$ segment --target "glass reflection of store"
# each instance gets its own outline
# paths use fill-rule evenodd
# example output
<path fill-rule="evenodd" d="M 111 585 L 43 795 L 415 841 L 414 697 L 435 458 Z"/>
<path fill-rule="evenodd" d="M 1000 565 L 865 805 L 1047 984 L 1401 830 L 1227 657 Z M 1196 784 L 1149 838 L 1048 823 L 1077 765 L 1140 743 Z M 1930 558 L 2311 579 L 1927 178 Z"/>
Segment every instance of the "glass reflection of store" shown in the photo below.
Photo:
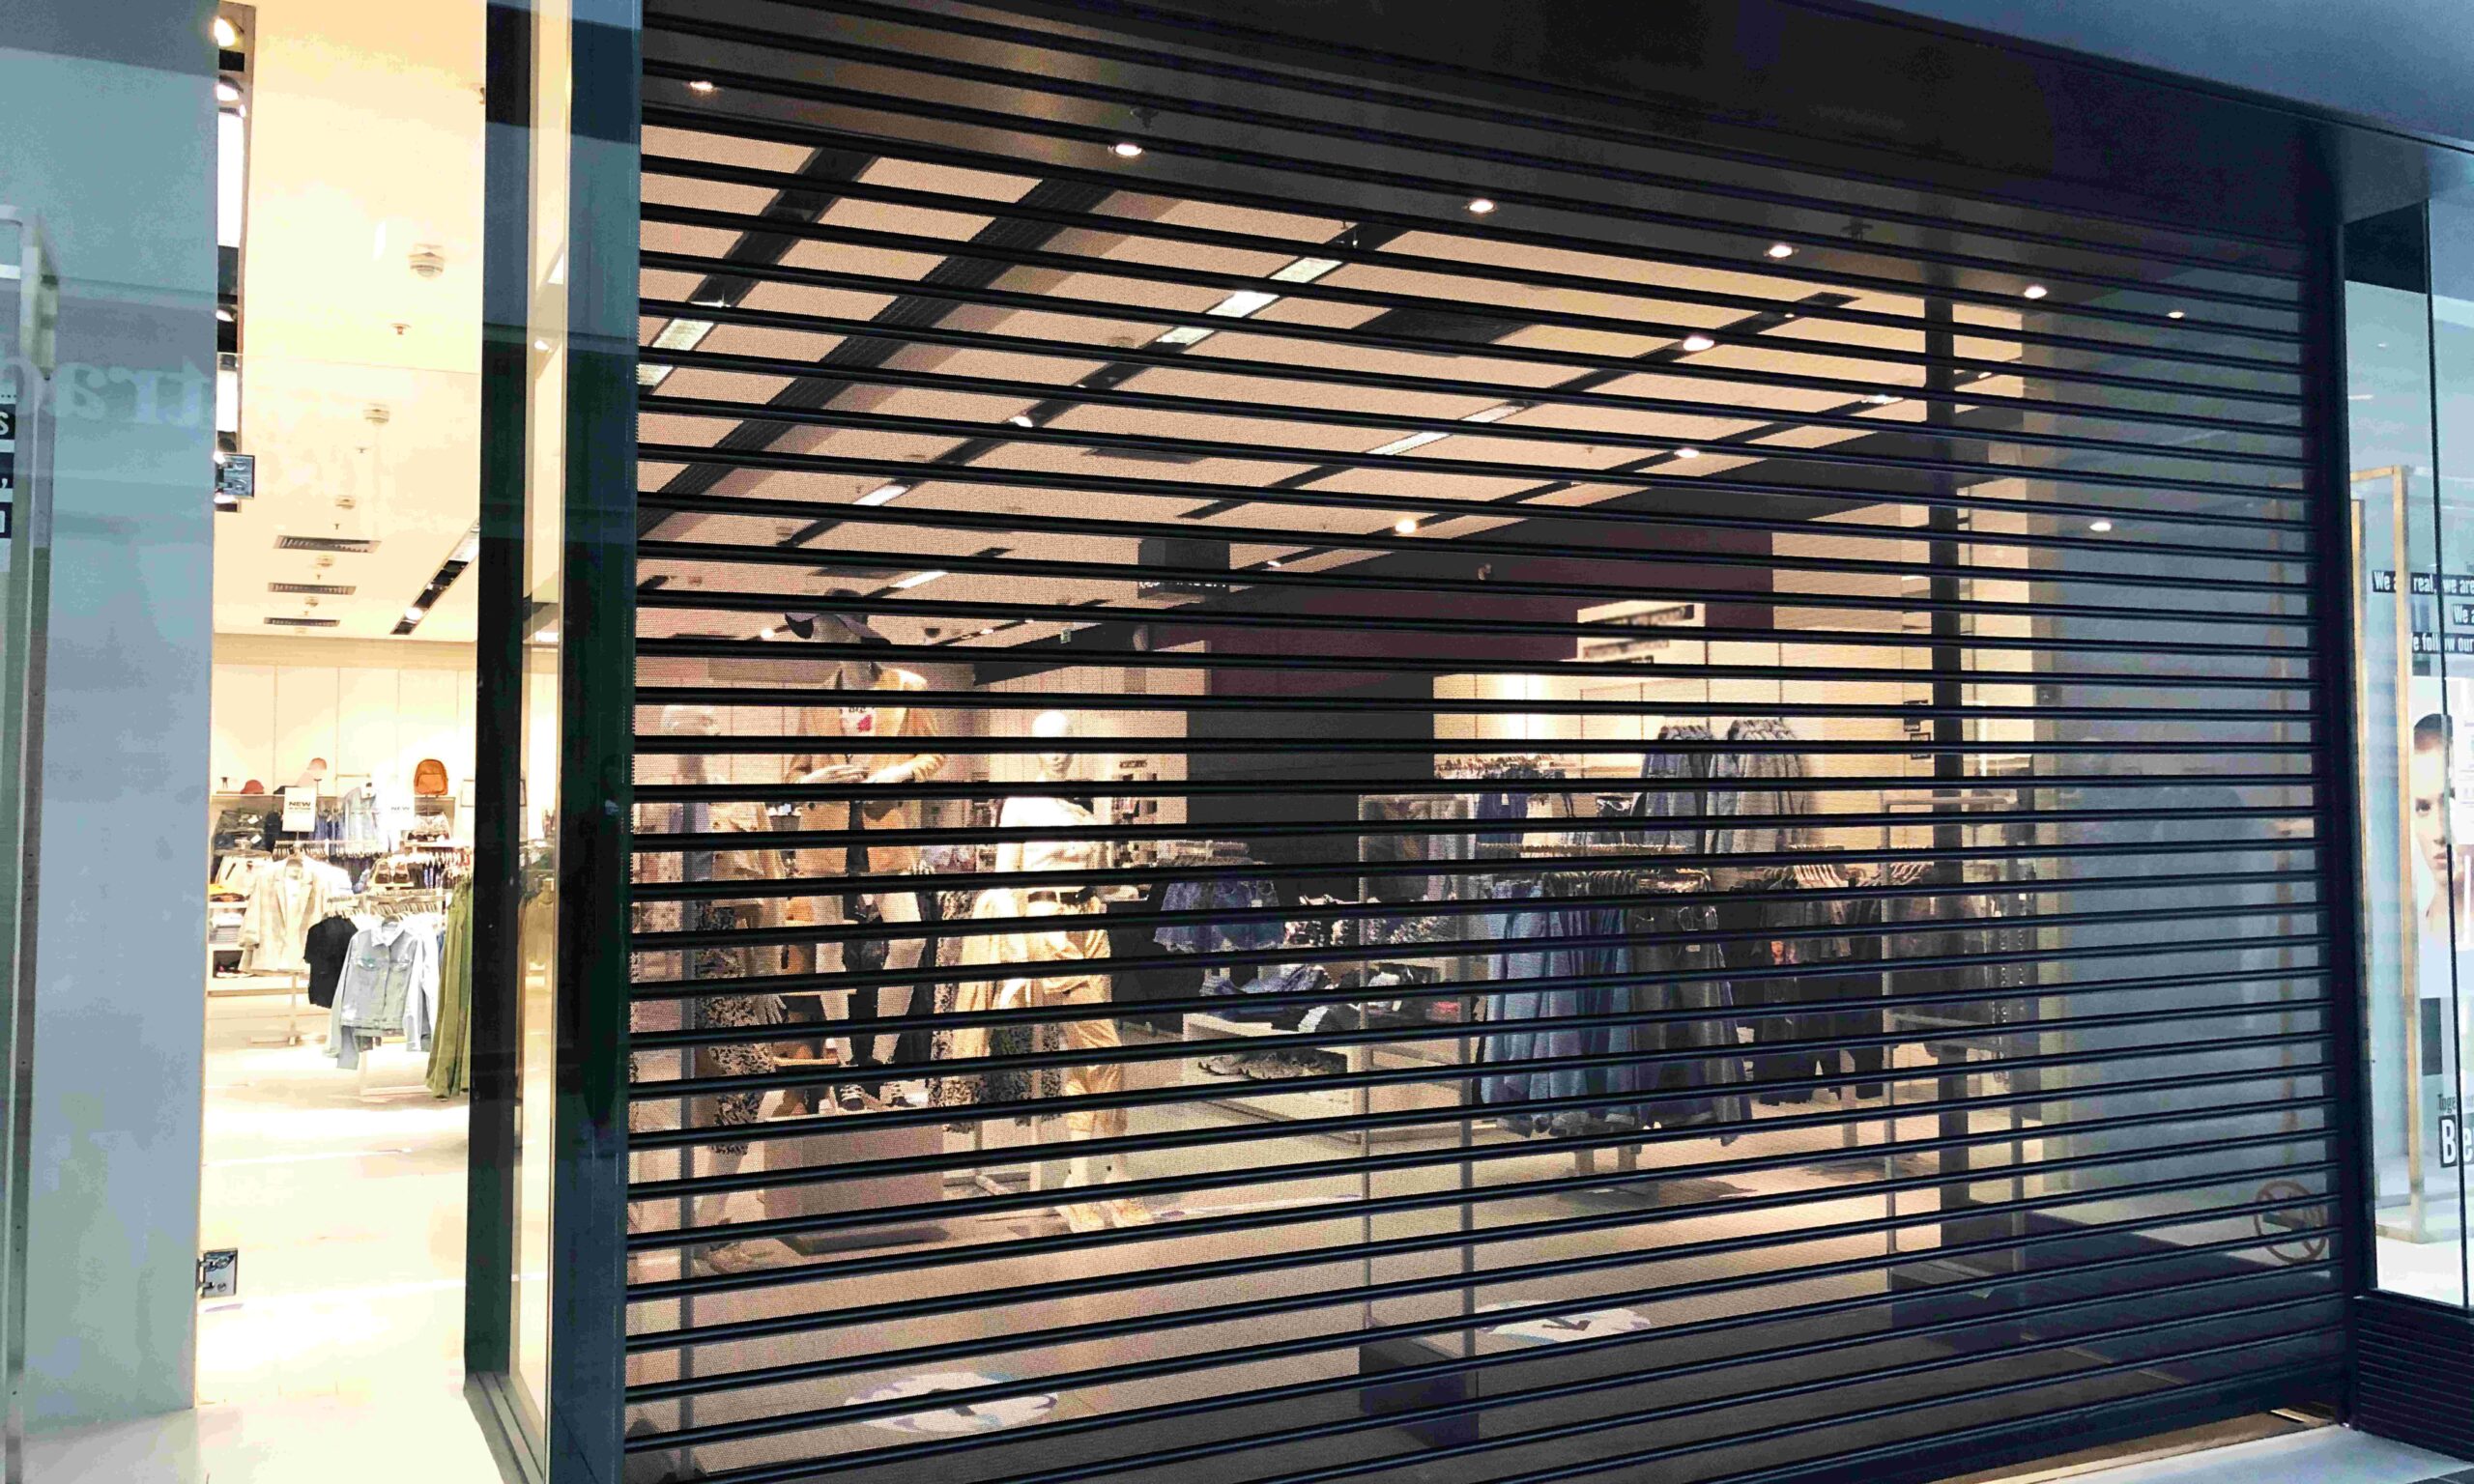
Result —
<path fill-rule="evenodd" d="M 2354 566 L 2360 608 L 2354 638 L 2362 732 L 2365 945 L 2378 1285 L 2458 1306 L 2465 1302 L 2463 1174 L 2468 1127 L 2463 1061 L 2474 1032 L 2467 1000 L 2468 943 L 2474 943 L 2474 875 L 2465 853 L 2474 790 L 2474 488 L 2465 472 L 2474 456 L 2474 215 L 2460 195 L 2360 222 L 2349 230 L 2347 297 Z"/>

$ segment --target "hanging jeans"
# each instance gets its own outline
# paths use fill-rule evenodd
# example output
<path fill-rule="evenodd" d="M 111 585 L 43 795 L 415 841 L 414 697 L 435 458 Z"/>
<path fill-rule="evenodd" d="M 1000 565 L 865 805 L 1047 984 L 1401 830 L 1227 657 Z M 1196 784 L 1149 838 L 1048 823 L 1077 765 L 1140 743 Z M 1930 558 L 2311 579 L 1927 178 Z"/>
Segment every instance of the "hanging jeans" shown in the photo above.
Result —
<path fill-rule="evenodd" d="M 1731 985 L 1725 979 L 1696 978 L 1682 983 L 1638 985 L 1630 990 L 1632 1007 L 1639 1012 L 1693 1012 L 1690 1017 L 1629 1026 L 1629 1045 L 1638 1051 L 1667 1053 L 1659 1061 L 1624 1067 L 1622 1089 L 1663 1093 L 1736 1085 L 1744 1079 Z M 1675 937 L 1680 941 L 1649 943 L 1632 949 L 1631 971 L 1642 975 L 1674 974 L 1707 975 L 1727 966 L 1718 943 L 1689 941 L 1689 935 L 1715 932 L 1719 911 L 1707 902 L 1632 908 L 1625 916 L 1626 931 L 1635 936 Z M 1641 1126 L 1674 1127 L 1740 1124 L 1749 1116 L 1745 1099 L 1740 1095 L 1692 1098 L 1665 1097 L 1628 1110 Z M 1699 1052 L 1687 1059 L 1675 1053 Z"/>

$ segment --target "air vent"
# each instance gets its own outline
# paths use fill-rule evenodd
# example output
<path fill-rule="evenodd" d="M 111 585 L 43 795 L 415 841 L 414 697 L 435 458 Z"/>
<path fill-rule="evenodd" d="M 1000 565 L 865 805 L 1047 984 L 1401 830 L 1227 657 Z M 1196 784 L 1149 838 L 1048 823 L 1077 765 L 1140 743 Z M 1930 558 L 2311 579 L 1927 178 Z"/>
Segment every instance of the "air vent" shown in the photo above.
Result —
<path fill-rule="evenodd" d="M 268 585 L 269 591 L 273 593 L 329 596 L 351 596 L 357 591 L 356 585 L 310 583 L 288 583 L 274 582 Z"/>
<path fill-rule="evenodd" d="M 373 540 L 345 538 L 286 535 L 278 538 L 276 544 L 278 550 L 350 554 L 366 554 L 373 551 L 377 543 Z"/>
<path fill-rule="evenodd" d="M 265 625 L 295 628 L 331 628 L 339 625 L 340 620 L 334 618 L 269 616 L 263 619 Z"/>
<path fill-rule="evenodd" d="M 1136 447 L 1087 448 L 1083 454 L 1088 457 L 1180 466 L 1201 463 L 1207 455 Z"/>
<path fill-rule="evenodd" d="M 1490 344 L 1527 327 L 1524 321 L 1421 308 L 1395 308 L 1378 315 L 1358 328 L 1369 336 L 1398 336 L 1423 340 L 1461 341 L 1473 344 Z M 1432 355 L 1451 354 L 1439 351 L 1414 351 L 1410 354 Z"/>

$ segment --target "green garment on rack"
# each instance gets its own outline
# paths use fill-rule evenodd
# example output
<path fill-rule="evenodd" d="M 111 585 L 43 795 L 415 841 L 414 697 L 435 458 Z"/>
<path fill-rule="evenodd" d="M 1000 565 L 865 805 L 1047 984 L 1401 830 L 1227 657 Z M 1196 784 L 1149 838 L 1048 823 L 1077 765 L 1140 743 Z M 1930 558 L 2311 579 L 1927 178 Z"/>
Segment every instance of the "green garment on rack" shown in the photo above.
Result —
<path fill-rule="evenodd" d="M 435 1098 L 450 1098 L 469 1091 L 472 1061 L 472 936 L 473 892 L 470 879 L 455 886 L 448 903 L 441 955 L 436 1026 L 428 1063 L 427 1085 Z"/>

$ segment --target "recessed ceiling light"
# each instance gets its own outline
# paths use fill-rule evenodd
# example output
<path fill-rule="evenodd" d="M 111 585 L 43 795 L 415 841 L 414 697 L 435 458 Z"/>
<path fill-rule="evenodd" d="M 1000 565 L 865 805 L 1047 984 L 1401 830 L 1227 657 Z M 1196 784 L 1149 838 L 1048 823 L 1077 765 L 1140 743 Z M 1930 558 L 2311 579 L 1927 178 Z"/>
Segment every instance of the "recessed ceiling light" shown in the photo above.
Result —
<path fill-rule="evenodd" d="M 1792 256 L 1796 250 L 1792 245 L 1782 243 L 1773 243 L 1766 250 L 1768 256 L 1772 259 L 1784 259 Z"/>
<path fill-rule="evenodd" d="M 2177 309 L 2168 311 L 2168 318 L 2173 320 L 2180 320 L 2185 318 L 2185 312 Z"/>
<path fill-rule="evenodd" d="M 549 343 L 543 339 L 536 339 L 533 343 L 533 349 L 538 352 L 547 352 L 550 348 Z"/>
<path fill-rule="evenodd" d="M 1404 517 L 1395 522 L 1394 528 L 1395 532 L 1401 535 L 1408 535 L 1413 534 L 1419 529 L 1419 524 L 1416 518 L 1410 517 Z"/>
<path fill-rule="evenodd" d="M 228 81 L 218 80 L 216 85 L 216 96 L 218 101 L 225 103 L 238 103 L 242 96 L 238 88 Z"/>
<path fill-rule="evenodd" d="M 1713 349 L 1716 344 L 1715 340 L 1707 334 L 1696 334 L 1687 335 L 1682 343 L 1683 349 L 1688 352 L 1700 352 Z"/>
<path fill-rule="evenodd" d="M 2089 522 L 2089 529 L 2094 532 L 2103 533 L 2112 531 L 2114 528 L 2113 522 L 2108 519 L 2099 518 Z"/>
<path fill-rule="evenodd" d="M 217 46 L 224 49 L 230 49 L 238 45 L 241 34 L 229 18 L 218 15 L 212 20 L 212 34 Z"/>
<path fill-rule="evenodd" d="M 1144 152 L 1143 146 L 1131 140 L 1120 140 L 1111 145 L 1111 152 L 1119 157 L 1130 159 L 1139 157 Z"/>
<path fill-rule="evenodd" d="M 1881 406 L 1895 405 L 1901 398 L 1885 392 L 1877 392 L 1865 398 L 1868 403 Z"/>
<path fill-rule="evenodd" d="M 859 496 L 855 502 L 860 505 L 875 506 L 886 504 L 909 492 L 910 485 L 894 482 L 885 484 Z"/>
<path fill-rule="evenodd" d="M 1196 325 L 1176 326 L 1155 337 L 1154 344 L 1188 346 L 1198 343 L 1215 332 L 1209 328 Z"/>
<path fill-rule="evenodd" d="M 1426 431 L 1408 435 L 1368 451 L 1374 455 L 1390 455 L 1407 451 L 1438 442 L 1451 435 L 1438 431 Z"/>
<path fill-rule="evenodd" d="M 686 84 L 691 92 L 701 95 L 710 95 L 718 91 L 715 83 L 705 79 L 693 79 Z"/>
<path fill-rule="evenodd" d="M 216 312 L 216 316 L 219 322 L 226 323 L 236 323 L 237 319 L 235 311 L 229 307 L 219 307 Z"/>
<path fill-rule="evenodd" d="M 1684 446 L 1674 449 L 1674 458 L 1686 460 L 1700 457 L 1700 450 L 1695 447 Z"/>
<path fill-rule="evenodd" d="M 1497 208 L 1497 203 L 1490 198 L 1479 197 L 1467 201 L 1466 208 L 1471 214 L 1492 214 Z"/>
<path fill-rule="evenodd" d="M 1269 275 L 1273 280 L 1295 283 L 1309 283 L 1341 266 L 1341 261 L 1310 257 L 1300 257 Z"/>
<path fill-rule="evenodd" d="M 405 622 L 416 623 L 419 621 L 425 616 L 426 609 L 418 606 L 411 606 L 404 611 L 403 617 Z"/>
<path fill-rule="evenodd" d="M 1216 317 L 1244 318 L 1278 301 L 1280 296 L 1265 291 L 1248 289 L 1234 292 L 1205 312 Z"/>
<path fill-rule="evenodd" d="M 2048 295 L 2048 289 L 2040 284 L 2030 284 L 2023 290 L 2024 297 L 2032 300 L 2040 300 Z"/>
<path fill-rule="evenodd" d="M 1267 558 L 1265 565 L 1267 568 L 1276 569 L 1280 568 L 1281 564 L 1280 558 Z"/>

